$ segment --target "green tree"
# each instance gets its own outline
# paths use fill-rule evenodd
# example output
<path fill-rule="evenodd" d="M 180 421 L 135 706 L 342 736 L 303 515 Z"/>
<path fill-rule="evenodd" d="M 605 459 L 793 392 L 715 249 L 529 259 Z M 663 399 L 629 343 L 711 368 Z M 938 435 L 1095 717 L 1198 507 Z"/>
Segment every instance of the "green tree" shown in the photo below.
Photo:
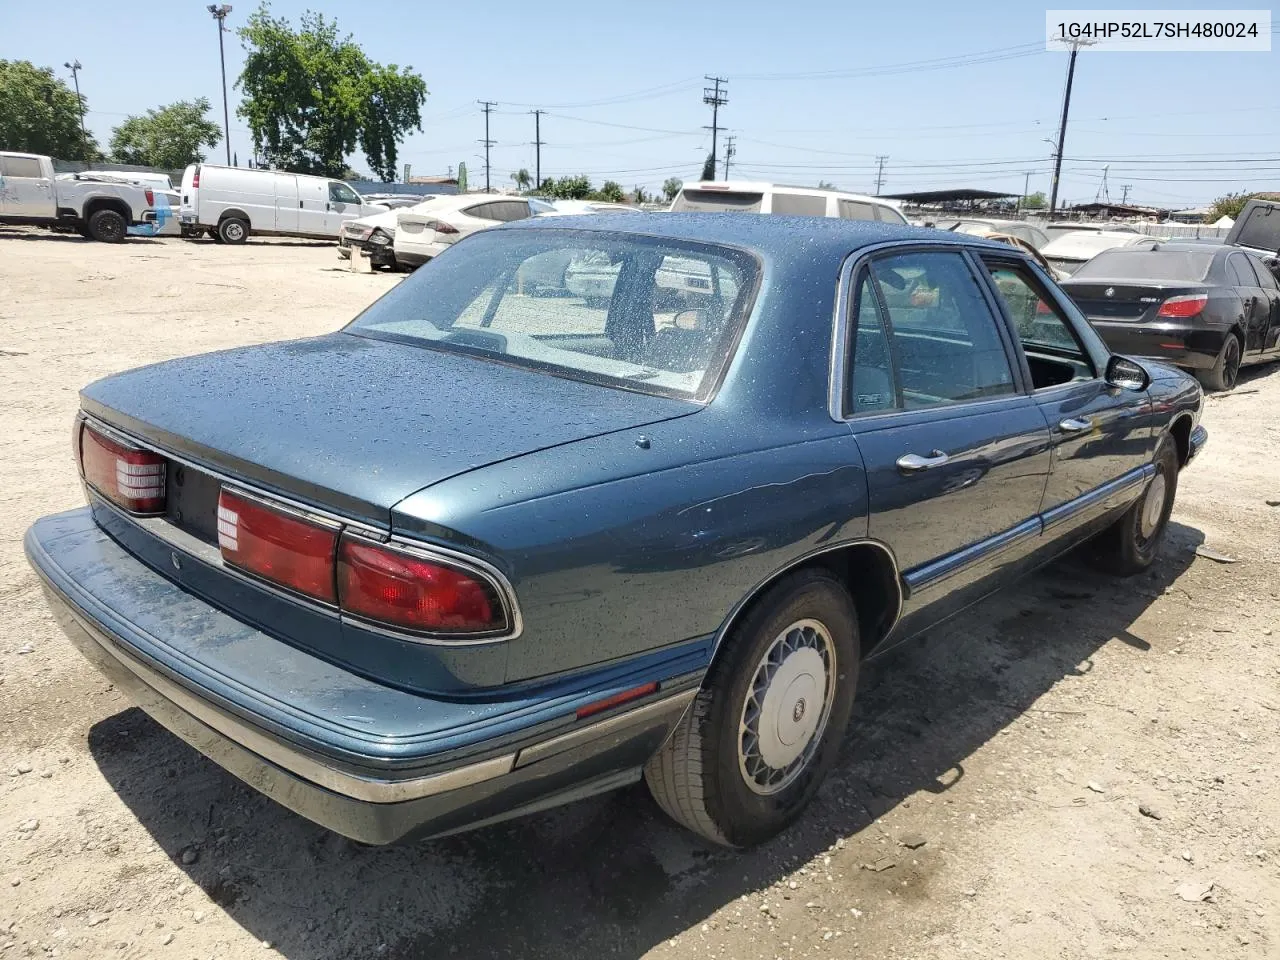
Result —
<path fill-rule="evenodd" d="M 634 188 L 632 201 L 637 205 L 643 204 L 650 201 L 650 197 L 642 187 L 638 185 Z"/>
<path fill-rule="evenodd" d="M 664 197 L 668 202 L 673 201 L 675 197 L 683 187 L 682 181 L 677 178 L 673 177 L 664 181 L 662 189 Z"/>
<path fill-rule="evenodd" d="M 1022 202 L 1022 209 L 1038 210 L 1047 207 L 1047 199 L 1044 191 L 1039 191 L 1025 197 Z"/>
<path fill-rule="evenodd" d="M 595 194 L 595 198 L 605 202 L 620 203 L 624 200 L 625 194 L 621 185 L 616 182 L 608 179 Z"/>
<path fill-rule="evenodd" d="M 1253 198 L 1273 200 L 1280 200 L 1280 193 L 1258 193 L 1240 192 L 1226 195 L 1215 200 L 1205 218 L 1205 222 L 1210 224 L 1215 222 L 1223 216 L 1230 216 L 1233 220 L 1238 218 L 1246 202 Z"/>
<path fill-rule="evenodd" d="M 120 126 L 114 128 L 110 144 L 112 159 L 121 163 L 155 166 L 168 169 L 178 169 L 206 159 L 202 148 L 216 146 L 222 140 L 222 132 L 218 124 L 204 117 L 211 107 L 208 99 L 201 97 L 191 101 L 180 101 L 155 109 L 148 110 L 145 115 L 128 117 Z"/>
<path fill-rule="evenodd" d="M 517 189 L 523 192 L 528 191 L 533 183 L 533 178 L 527 169 L 521 168 L 511 174 L 511 178 L 516 185 Z"/>
<path fill-rule="evenodd" d="M 549 179 L 545 180 L 540 191 L 543 195 L 557 199 L 587 199 L 592 197 L 594 193 L 590 180 L 586 175 L 565 176 L 553 181 Z"/>
<path fill-rule="evenodd" d="M 296 33 L 287 19 L 273 17 L 264 3 L 239 32 L 246 49 L 244 68 L 236 84 L 246 96 L 236 113 L 247 121 L 256 146 L 272 164 L 291 171 L 336 176 L 346 167 L 346 157 L 359 146 L 375 175 L 390 183 L 397 174 L 397 147 L 409 130 L 421 130 L 420 111 L 428 92 L 424 80 L 410 68 L 372 62 L 350 36 L 339 37 L 336 22 L 312 11 L 303 15 Z"/>
<path fill-rule="evenodd" d="M 87 100 L 81 98 L 48 68 L 38 68 L 29 61 L 0 60 L 0 149 L 49 155 L 67 160 L 95 160 L 101 155 L 92 135 L 81 136 L 81 109 L 87 109 Z"/>
<path fill-rule="evenodd" d="M 817 189 L 822 190 L 836 190 L 839 188 L 834 184 L 824 180 L 820 180 L 817 186 Z"/>
<path fill-rule="evenodd" d="M 703 181 L 712 181 L 716 179 L 716 162 L 713 154 L 708 153 L 703 166 L 700 179 Z"/>

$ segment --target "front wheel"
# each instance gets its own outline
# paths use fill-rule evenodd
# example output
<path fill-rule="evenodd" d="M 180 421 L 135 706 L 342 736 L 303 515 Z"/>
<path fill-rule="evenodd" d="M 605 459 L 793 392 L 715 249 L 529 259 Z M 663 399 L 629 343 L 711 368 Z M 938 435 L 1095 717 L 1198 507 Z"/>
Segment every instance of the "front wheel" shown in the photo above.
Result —
<path fill-rule="evenodd" d="M 727 635 L 695 700 L 662 748 L 646 765 L 645 778 L 656 801 L 671 818 L 711 841 L 731 847 L 747 847 L 768 840 L 796 820 L 817 791 L 836 760 L 853 705 L 860 655 L 857 622 L 853 603 L 846 589 L 824 569 L 809 569 L 788 576 L 771 588 Z"/>
<path fill-rule="evenodd" d="M 1113 525 L 1099 535 L 1095 543 L 1095 555 L 1100 566 L 1108 572 L 1121 576 L 1131 576 L 1148 568 L 1154 560 L 1166 530 L 1175 499 L 1178 480 L 1178 461 L 1175 445 L 1170 437 L 1165 436 L 1160 442 L 1153 461 L 1156 471 L 1143 494 Z"/>
<path fill-rule="evenodd" d="M 1212 368 L 1199 374 L 1202 385 L 1207 389 L 1217 391 L 1230 391 L 1236 386 L 1241 362 L 1241 346 L 1239 338 L 1234 334 L 1229 334 Z"/>

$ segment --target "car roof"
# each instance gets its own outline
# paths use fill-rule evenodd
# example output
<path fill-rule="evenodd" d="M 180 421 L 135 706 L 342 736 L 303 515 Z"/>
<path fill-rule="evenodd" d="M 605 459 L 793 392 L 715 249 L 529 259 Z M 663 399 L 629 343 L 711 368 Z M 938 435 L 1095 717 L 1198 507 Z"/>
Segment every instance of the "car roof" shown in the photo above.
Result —
<path fill-rule="evenodd" d="M 696 242 L 715 243 L 747 249 L 769 257 L 784 260 L 801 256 L 812 259 L 841 258 L 853 251 L 874 244 L 892 241 L 937 241 L 987 247 L 1007 253 L 1011 247 L 982 238 L 925 228 L 871 221 L 860 221 L 829 218 L 742 214 L 730 216 L 718 213 L 629 213 L 600 213 L 590 218 L 542 217 L 512 222 L 498 228 L 506 230 L 537 229 L 606 231 Z"/>

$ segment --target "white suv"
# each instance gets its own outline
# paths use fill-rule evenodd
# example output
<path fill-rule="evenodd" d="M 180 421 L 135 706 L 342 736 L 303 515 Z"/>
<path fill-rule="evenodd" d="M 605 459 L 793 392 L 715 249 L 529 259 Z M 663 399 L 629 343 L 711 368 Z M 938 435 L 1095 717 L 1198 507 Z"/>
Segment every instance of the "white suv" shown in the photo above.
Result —
<path fill-rule="evenodd" d="M 880 198 L 832 190 L 784 186 L 761 182 L 733 181 L 712 181 L 685 185 L 676 196 L 670 208 L 671 212 L 727 212 L 826 217 L 866 221 L 878 221 L 903 225 L 908 222 L 893 202 Z"/>

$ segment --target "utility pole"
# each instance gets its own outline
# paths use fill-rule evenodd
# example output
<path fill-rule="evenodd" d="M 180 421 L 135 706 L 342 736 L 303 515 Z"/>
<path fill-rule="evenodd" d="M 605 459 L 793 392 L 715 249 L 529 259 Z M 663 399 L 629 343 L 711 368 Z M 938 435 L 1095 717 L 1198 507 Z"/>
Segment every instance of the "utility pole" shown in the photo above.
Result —
<path fill-rule="evenodd" d="M 1077 56 L 1081 46 L 1088 45 L 1089 41 L 1076 40 L 1071 42 L 1068 70 L 1056 149 L 1049 208 L 1050 217 L 1055 213 L 1059 189 L 1060 177 L 1073 81 Z"/>
<path fill-rule="evenodd" d="M 727 90 L 722 91 L 722 85 L 727 85 L 727 79 L 708 76 L 703 78 L 714 83 L 714 87 L 704 88 L 703 102 L 713 107 L 713 122 L 710 128 L 712 132 L 711 165 L 713 180 L 717 162 L 718 112 L 718 107 L 728 104 Z"/>
<path fill-rule="evenodd" d="M 543 142 L 540 137 L 540 117 L 544 110 L 538 109 L 531 111 L 535 117 L 535 179 L 534 188 L 535 192 L 540 188 L 542 180 L 540 174 L 540 153 Z"/>
<path fill-rule="evenodd" d="M 86 161 L 88 161 L 87 135 L 84 123 L 84 107 L 78 84 L 78 73 L 83 67 L 77 59 L 63 65 L 72 72 L 74 85 L 77 98 L 82 138 L 82 152 Z"/>
<path fill-rule="evenodd" d="M 1127 200 L 1132 184 L 1122 184 L 1122 204 L 1127 204 Z"/>
<path fill-rule="evenodd" d="M 1108 180 L 1109 172 L 1109 165 L 1104 165 L 1100 185 L 1095 197 L 1095 203 L 1104 200 L 1110 203 L 1109 186 Z"/>
<path fill-rule="evenodd" d="M 727 182 L 729 178 L 730 166 L 732 158 L 736 155 L 735 143 L 736 137 L 729 134 L 726 138 L 726 145 L 724 165 L 724 178 Z"/>
<path fill-rule="evenodd" d="M 1029 193 L 1029 177 L 1032 175 L 1032 171 L 1024 171 L 1024 189 L 1018 207 L 1019 211 L 1023 209 L 1025 205 L 1026 199 Z"/>
<path fill-rule="evenodd" d="M 489 193 L 491 189 L 490 182 L 490 148 L 495 144 L 490 138 L 490 116 L 492 109 L 498 104 L 490 101 L 477 101 L 481 104 L 485 119 L 485 137 L 481 142 L 485 149 L 485 192 Z"/>
<path fill-rule="evenodd" d="M 233 9 L 230 4 L 212 5 L 206 7 L 217 23 L 224 107 L 224 136 L 227 164 L 231 166 L 232 162 L 229 132 L 229 111 L 227 95 L 224 42 L 225 22 L 226 17 Z"/>
<path fill-rule="evenodd" d="M 884 166 L 889 158 L 887 155 L 881 155 L 876 157 L 877 163 L 877 171 L 875 189 L 875 195 L 878 196 L 880 195 L 884 180 Z"/>

